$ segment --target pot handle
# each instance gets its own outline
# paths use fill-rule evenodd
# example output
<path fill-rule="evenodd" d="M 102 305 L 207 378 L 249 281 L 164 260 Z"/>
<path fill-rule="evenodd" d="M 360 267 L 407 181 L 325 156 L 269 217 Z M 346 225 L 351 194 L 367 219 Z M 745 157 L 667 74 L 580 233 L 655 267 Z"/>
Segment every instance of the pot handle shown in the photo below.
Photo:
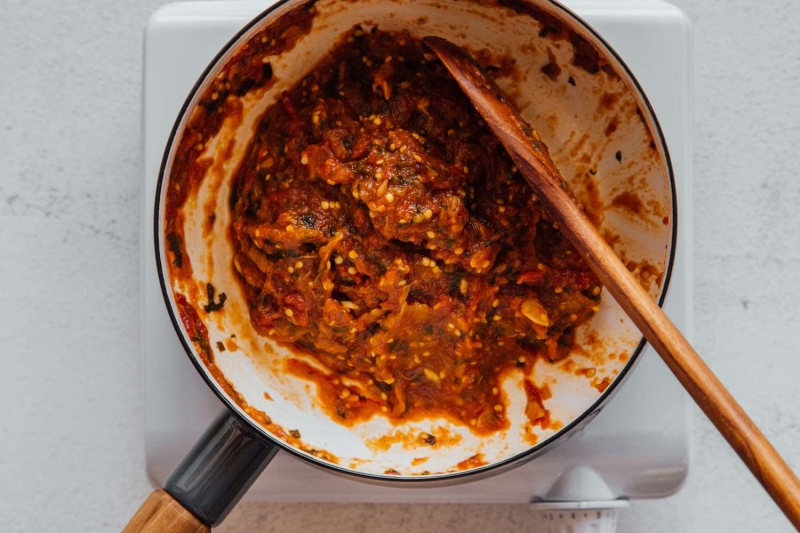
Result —
<path fill-rule="evenodd" d="M 193 533 L 208 532 L 210 528 L 220 524 L 276 454 L 279 448 L 262 437 L 226 408 L 213 421 L 191 450 L 165 480 L 164 488 L 153 492 L 144 503 L 124 529 L 122 533 Z"/>
<path fill-rule="evenodd" d="M 122 533 L 151 532 L 192 533 L 206 533 L 210 532 L 210 527 L 197 518 L 162 488 L 151 493 L 124 529 Z"/>

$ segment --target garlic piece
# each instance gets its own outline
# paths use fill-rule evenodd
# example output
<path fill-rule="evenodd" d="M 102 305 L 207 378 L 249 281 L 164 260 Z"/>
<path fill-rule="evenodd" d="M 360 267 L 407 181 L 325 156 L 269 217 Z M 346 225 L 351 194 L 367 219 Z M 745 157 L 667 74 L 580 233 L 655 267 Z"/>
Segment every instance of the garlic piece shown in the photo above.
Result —
<path fill-rule="evenodd" d="M 546 310 L 542 304 L 536 299 L 528 299 L 522 302 L 521 309 L 523 315 L 535 324 L 546 327 L 550 327 L 550 320 Z"/>

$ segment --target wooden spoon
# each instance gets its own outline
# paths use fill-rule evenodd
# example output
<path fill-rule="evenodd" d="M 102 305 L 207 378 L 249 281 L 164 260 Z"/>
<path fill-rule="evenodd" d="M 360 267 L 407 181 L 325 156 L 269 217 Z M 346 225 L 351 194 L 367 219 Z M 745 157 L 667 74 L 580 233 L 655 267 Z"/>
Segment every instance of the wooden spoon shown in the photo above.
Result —
<path fill-rule="evenodd" d="M 570 240 L 608 290 L 659 354 L 684 387 L 737 453 L 796 528 L 800 531 L 800 481 L 765 437 L 679 331 L 628 270 L 601 236 L 572 197 L 539 134 L 524 121 L 500 89 L 465 50 L 447 40 L 437 37 L 427 37 L 422 40 L 450 72 L 503 145 L 560 229 Z"/>

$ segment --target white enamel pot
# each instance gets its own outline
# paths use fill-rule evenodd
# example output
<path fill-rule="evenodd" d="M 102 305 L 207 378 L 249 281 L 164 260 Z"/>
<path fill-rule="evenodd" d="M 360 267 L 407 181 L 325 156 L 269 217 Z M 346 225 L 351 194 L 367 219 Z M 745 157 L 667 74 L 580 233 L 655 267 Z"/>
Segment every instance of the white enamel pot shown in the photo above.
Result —
<path fill-rule="evenodd" d="M 313 4 L 297 0 L 282 0 L 257 16 L 224 47 L 195 84 L 178 117 L 165 150 L 158 183 L 154 225 L 158 270 L 166 303 L 179 338 L 195 367 L 227 407 L 200 441 L 151 499 L 164 498 L 172 508 L 189 511 L 200 528 L 220 522 L 280 448 L 322 469 L 368 482 L 414 487 L 466 482 L 510 469 L 553 448 L 595 417 L 629 374 L 645 344 L 639 332 L 611 297 L 603 297 L 599 312 L 576 332 L 579 345 L 591 339 L 591 348 L 574 352 L 569 365 L 537 361 L 532 379 L 553 392 L 545 404 L 556 424 L 535 430 L 535 445 L 525 431 L 523 375 L 510 375 L 503 384 L 511 428 L 483 438 L 447 419 L 428 419 L 395 426 L 380 415 L 349 428 L 334 422 L 319 406 L 313 384 L 281 371 L 290 351 L 257 334 L 250 324 L 247 305 L 233 265 L 233 246 L 229 237 L 231 181 L 261 115 L 283 90 L 288 90 L 328 52 L 333 42 L 356 24 L 388 31 L 408 30 L 412 36 L 438 35 L 491 57 L 506 57 L 514 75 L 497 79 L 527 120 L 539 130 L 564 178 L 590 211 L 597 226 L 658 302 L 662 302 L 668 286 L 677 228 L 674 182 L 666 144 L 652 109 L 632 73 L 599 34 L 566 8 L 551 0 L 478 1 L 462 0 L 320 0 Z M 269 84 L 228 77 L 228 87 L 219 77 L 231 60 L 254 50 L 276 37 L 294 43 L 287 51 L 252 55 L 252 60 L 269 65 Z M 220 309 L 206 311 L 209 284 L 228 298 Z M 197 123 L 217 120 L 220 127 L 210 135 L 197 138 Z M 191 276 L 176 275 L 176 252 L 191 265 Z M 423 434 L 446 436 L 434 445 L 408 437 Z M 180 179 L 186 200 L 170 203 Z M 218 107 L 206 105 L 214 92 L 221 101 Z M 198 322 L 208 335 L 198 342 Z M 198 161 L 203 161 L 202 171 L 188 170 Z M 179 226 L 181 241 L 171 234 Z M 559 69 L 542 68 L 555 61 Z"/>

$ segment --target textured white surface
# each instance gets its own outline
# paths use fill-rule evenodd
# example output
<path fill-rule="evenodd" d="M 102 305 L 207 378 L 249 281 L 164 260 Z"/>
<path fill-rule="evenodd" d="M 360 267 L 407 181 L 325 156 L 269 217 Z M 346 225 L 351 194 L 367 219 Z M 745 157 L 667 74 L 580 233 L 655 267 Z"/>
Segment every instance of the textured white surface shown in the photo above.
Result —
<path fill-rule="evenodd" d="M 0 528 L 5 532 L 52 531 L 118 532 L 150 490 L 143 470 L 139 353 L 139 233 L 141 32 L 145 19 L 162 0 L 61 2 L 54 0 L 4 0 L 0 22 L 0 277 L 3 283 L 0 311 L 0 405 Z M 797 398 L 800 359 L 794 335 L 800 328 L 800 209 L 797 148 L 800 143 L 800 4 L 792 0 L 673 0 L 693 20 L 695 40 L 695 243 L 695 345 L 796 470 L 800 468 L 800 409 Z M 791 531 L 790 526 L 700 412 L 695 418 L 695 460 L 685 489 L 671 499 L 637 503 L 620 513 L 621 532 Z M 537 512 L 525 506 L 488 506 L 244 504 L 235 510 L 219 532 L 272 531 L 312 533 L 338 531 L 542 531 Z"/>

